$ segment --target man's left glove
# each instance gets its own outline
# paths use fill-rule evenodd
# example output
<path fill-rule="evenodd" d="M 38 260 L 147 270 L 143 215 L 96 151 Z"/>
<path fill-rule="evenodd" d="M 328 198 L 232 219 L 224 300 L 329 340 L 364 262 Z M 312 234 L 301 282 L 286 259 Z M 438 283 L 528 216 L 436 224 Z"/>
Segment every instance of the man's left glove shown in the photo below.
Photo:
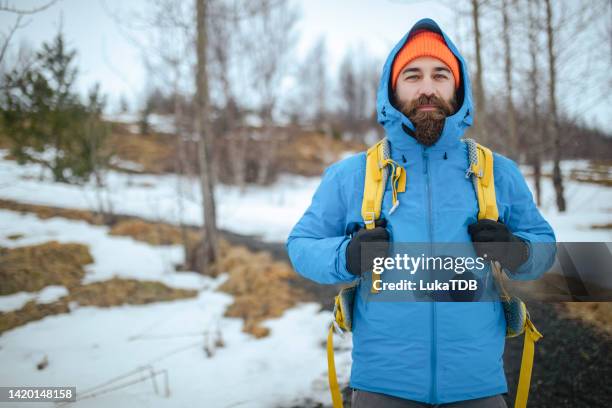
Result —
<path fill-rule="evenodd" d="M 514 271 L 529 259 L 529 246 L 522 240 L 510 232 L 506 225 L 502 223 L 486 219 L 484 219 L 468 226 L 468 231 L 474 244 L 478 256 L 482 257 L 486 254 L 486 259 L 491 260 L 499 261 L 504 268 Z"/>

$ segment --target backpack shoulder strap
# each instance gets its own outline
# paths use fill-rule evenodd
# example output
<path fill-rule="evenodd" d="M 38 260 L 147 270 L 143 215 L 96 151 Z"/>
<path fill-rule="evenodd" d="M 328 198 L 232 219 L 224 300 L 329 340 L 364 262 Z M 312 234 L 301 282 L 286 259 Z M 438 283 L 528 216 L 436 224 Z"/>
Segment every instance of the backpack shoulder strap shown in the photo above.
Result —
<path fill-rule="evenodd" d="M 393 205 L 388 214 L 393 213 L 399 204 L 397 197 L 397 193 L 404 192 L 406 183 L 406 174 L 405 169 L 391 159 L 390 152 L 390 147 L 386 137 L 368 149 L 366 156 L 366 165 L 364 181 L 364 190 L 361 213 L 366 229 L 374 229 L 375 223 L 380 217 L 383 198 L 388 177 L 392 178 L 392 191 L 393 195 L 392 200 Z"/>
<path fill-rule="evenodd" d="M 487 219 L 497 221 L 499 217 L 498 207 L 497 207 L 494 177 L 494 157 L 491 150 L 477 143 L 472 139 L 464 139 L 468 149 L 469 168 L 466 173 L 466 177 L 472 176 L 475 190 L 477 196 L 479 209 L 478 220 Z"/>
<path fill-rule="evenodd" d="M 533 364 L 535 343 L 542 337 L 531 321 L 525 305 L 520 299 L 503 294 L 502 303 L 507 324 L 507 337 L 513 337 L 524 334 L 523 352 L 514 408 L 526 408 L 530 385 Z M 485 219 L 498 220 L 499 215 L 496 198 L 493 166 L 494 162 L 491 150 L 477 143 L 472 139 L 463 139 L 468 148 L 469 167 L 466 173 L 466 178 L 471 175 L 478 200 L 479 207 L 478 220 Z M 494 275 L 498 280 L 501 273 L 497 265 L 492 263 Z M 513 323 L 518 327 L 512 327 Z"/>
<path fill-rule="evenodd" d="M 388 175 L 388 171 L 386 167 L 382 165 L 383 161 L 389 157 L 389 153 L 388 140 L 385 138 L 380 141 L 368 149 L 366 155 L 366 162 L 364 186 L 361 214 L 365 224 L 366 229 L 373 229 L 375 226 L 375 222 L 380 216 L 383 196 Z"/>

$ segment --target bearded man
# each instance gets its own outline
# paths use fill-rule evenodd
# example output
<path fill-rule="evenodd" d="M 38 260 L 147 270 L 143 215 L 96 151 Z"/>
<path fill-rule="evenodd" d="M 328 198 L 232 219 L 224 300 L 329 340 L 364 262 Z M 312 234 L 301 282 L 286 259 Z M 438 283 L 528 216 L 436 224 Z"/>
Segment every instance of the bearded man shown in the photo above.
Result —
<path fill-rule="evenodd" d="M 383 199 L 381 217 L 385 222 L 366 230 L 361 216 L 366 158 L 363 152 L 334 164 L 327 169 L 309 207 L 292 231 L 287 241 L 287 249 L 295 271 L 318 283 L 362 282 L 361 244 L 368 242 L 423 243 L 506 243 L 502 250 L 489 250 L 491 257 L 502 265 L 506 274 L 513 279 L 536 279 L 550 267 L 554 259 L 554 248 L 535 244 L 555 241 L 554 233 L 535 205 L 532 195 L 516 164 L 504 156 L 494 154 L 494 170 L 498 220 L 477 220 L 478 204 L 472 181 L 466 177 L 467 146 L 460 140 L 473 121 L 474 112 L 467 65 L 454 44 L 432 19 L 424 19 L 415 24 L 392 50 L 384 65 L 377 97 L 378 121 L 384 128 L 390 147 L 392 160 L 405 169 L 407 180 L 397 208 L 392 205 L 389 185 Z M 353 407 L 506 407 L 503 395 L 508 390 L 502 359 L 505 344 L 506 322 L 500 302 L 372 302 L 359 290 L 355 298 L 352 320 L 353 345 L 351 379 Z"/>

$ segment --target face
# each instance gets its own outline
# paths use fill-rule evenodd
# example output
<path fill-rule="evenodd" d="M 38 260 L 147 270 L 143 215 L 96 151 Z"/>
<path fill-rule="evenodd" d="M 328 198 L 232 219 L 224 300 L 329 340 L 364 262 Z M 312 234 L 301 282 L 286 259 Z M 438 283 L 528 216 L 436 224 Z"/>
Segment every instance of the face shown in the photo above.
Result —
<path fill-rule="evenodd" d="M 443 129 L 445 118 L 453 114 L 456 110 L 455 89 L 455 80 L 448 66 L 438 59 L 430 57 L 422 57 L 412 61 L 404 67 L 398 78 L 395 91 L 395 97 L 398 107 L 412 122 L 415 126 L 415 137 L 420 143 L 431 146 L 438 140 Z"/>

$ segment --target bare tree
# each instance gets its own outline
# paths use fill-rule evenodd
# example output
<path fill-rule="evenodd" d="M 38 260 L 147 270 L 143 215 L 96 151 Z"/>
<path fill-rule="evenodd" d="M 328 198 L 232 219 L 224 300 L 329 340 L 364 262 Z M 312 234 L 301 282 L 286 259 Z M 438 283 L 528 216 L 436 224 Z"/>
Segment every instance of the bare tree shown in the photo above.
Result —
<path fill-rule="evenodd" d="M 486 106 L 485 91 L 483 83 L 483 77 L 482 46 L 481 42 L 482 38 L 480 27 L 481 7 L 485 1 L 482 0 L 471 0 L 471 9 L 473 29 L 476 67 L 475 75 L 474 88 L 475 103 L 476 109 L 474 124 L 474 130 L 481 143 L 486 144 L 489 140 L 487 131 Z"/>
<path fill-rule="evenodd" d="M 1 35 L 0 44 L 0 65 L 3 61 L 10 44 L 12 38 L 17 30 L 26 26 L 28 24 L 22 20 L 26 16 L 35 14 L 43 11 L 55 4 L 58 0 L 52 0 L 40 6 L 33 8 L 25 9 L 19 8 L 12 5 L 7 1 L 0 1 L 0 12 L 10 13 L 15 15 L 15 23 L 9 27 L 8 33 Z"/>
<path fill-rule="evenodd" d="M 511 11 L 516 5 L 514 0 L 502 0 L 502 5 L 501 9 L 502 19 L 504 49 L 506 97 L 507 123 L 507 144 L 509 155 L 516 159 L 518 156 L 518 139 L 515 108 L 513 98 L 513 61 L 510 34 L 511 18 Z"/>
<path fill-rule="evenodd" d="M 540 147 L 543 143 L 543 130 L 540 124 L 539 99 L 540 90 L 539 83 L 539 78 L 540 74 L 539 69 L 538 55 L 540 54 L 540 48 L 538 38 L 539 29 L 538 26 L 538 18 L 540 14 L 540 6 L 541 2 L 538 0 L 525 0 L 527 10 L 529 54 L 530 60 L 530 69 L 527 76 L 529 85 L 529 91 L 531 103 L 531 115 L 533 135 L 531 139 L 531 145 L 527 155 L 527 160 L 533 168 L 533 175 L 537 205 L 541 207 L 542 201 L 541 176 L 541 154 Z"/>
<path fill-rule="evenodd" d="M 286 68 L 288 59 L 292 52 L 295 41 L 294 30 L 298 15 L 292 4 L 287 1 L 274 2 L 269 0 L 259 3 L 259 13 L 248 22 L 251 31 L 250 60 L 256 93 L 258 101 L 259 113 L 262 123 L 260 136 L 263 142 L 259 144 L 261 148 L 259 152 L 259 166 L 257 176 L 257 183 L 262 184 L 267 181 L 279 142 L 279 134 L 272 136 L 274 115 L 280 98 L 281 84 L 287 73 Z"/>
<path fill-rule="evenodd" d="M 294 94 L 295 99 L 293 102 L 295 114 L 300 123 L 312 125 L 327 132 L 326 122 L 329 106 L 328 95 L 329 80 L 327 76 L 327 60 L 325 39 L 321 36 L 309 51 L 300 65 L 297 73 L 296 82 L 296 87 L 299 91 Z"/>
<path fill-rule="evenodd" d="M 230 2 L 219 1 L 214 3 L 214 14 L 225 18 L 211 18 L 210 23 L 212 28 L 210 41 L 211 57 L 211 69 L 209 74 L 219 88 L 221 96 L 219 114 L 220 125 L 218 129 L 220 138 L 225 145 L 227 161 L 232 174 L 233 182 L 243 190 L 246 185 L 248 131 L 243 128 L 243 109 L 233 85 L 233 74 L 244 75 L 246 67 L 243 61 L 245 56 L 249 53 L 248 44 L 249 32 L 241 29 L 241 20 L 249 18 L 242 15 L 241 1 L 234 0 Z M 217 168 L 224 164 L 217 160 Z"/>
<path fill-rule="evenodd" d="M 553 184 L 555 189 L 557 206 L 560 212 L 566 211 L 566 205 L 563 188 L 563 181 L 560 167 L 561 155 L 561 135 L 559 127 L 559 118 L 557 108 L 556 83 L 557 85 L 556 68 L 557 64 L 555 50 L 555 33 L 553 25 L 553 15 L 551 0 L 545 0 L 546 14 L 547 49 L 548 53 L 549 73 L 549 82 L 548 90 L 549 94 L 550 116 L 548 127 L 553 138 Z"/>
<path fill-rule="evenodd" d="M 202 196 L 204 229 L 204 236 L 201 242 L 200 255 L 201 273 L 210 275 L 211 265 L 215 263 L 218 258 L 218 250 L 214 186 L 209 148 L 212 144 L 212 138 L 210 122 L 210 114 L 209 93 L 207 69 L 207 48 L 208 38 L 207 34 L 208 22 L 207 18 L 208 0 L 195 0 L 197 37 L 196 42 L 197 67 L 196 72 L 196 126 L 199 137 L 199 157 L 201 192 Z"/>

